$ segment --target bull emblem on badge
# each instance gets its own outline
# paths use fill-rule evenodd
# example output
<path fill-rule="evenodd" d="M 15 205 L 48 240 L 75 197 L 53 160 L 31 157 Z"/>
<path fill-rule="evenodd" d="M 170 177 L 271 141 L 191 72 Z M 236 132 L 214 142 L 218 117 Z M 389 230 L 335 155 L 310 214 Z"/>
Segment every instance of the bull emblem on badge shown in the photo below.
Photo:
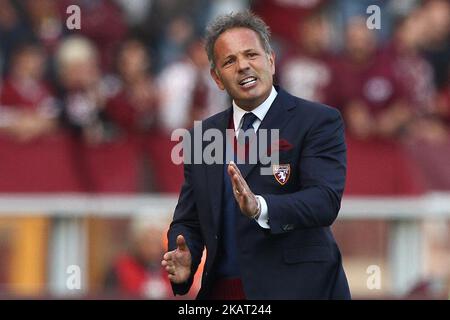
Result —
<path fill-rule="evenodd" d="M 290 169 L 290 164 L 281 164 L 279 165 L 273 165 L 273 172 L 274 176 L 278 183 L 279 183 L 282 185 L 286 184 L 286 183 L 289 179 L 291 170 Z"/>

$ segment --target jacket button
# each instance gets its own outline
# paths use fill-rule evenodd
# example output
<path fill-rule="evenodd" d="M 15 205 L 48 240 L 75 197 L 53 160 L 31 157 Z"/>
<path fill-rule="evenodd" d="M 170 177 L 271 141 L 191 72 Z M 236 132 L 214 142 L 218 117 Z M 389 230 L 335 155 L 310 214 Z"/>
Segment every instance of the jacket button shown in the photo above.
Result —
<path fill-rule="evenodd" d="M 218 235 L 217 234 L 214 236 L 217 241 L 218 239 Z"/>

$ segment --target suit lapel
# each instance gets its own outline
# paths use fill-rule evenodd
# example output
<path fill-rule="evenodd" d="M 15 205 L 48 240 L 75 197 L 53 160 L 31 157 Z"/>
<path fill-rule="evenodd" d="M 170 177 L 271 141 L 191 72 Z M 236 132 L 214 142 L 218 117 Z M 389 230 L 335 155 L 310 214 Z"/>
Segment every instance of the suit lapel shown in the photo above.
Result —
<path fill-rule="evenodd" d="M 216 164 L 206 165 L 207 178 L 207 182 L 209 193 L 210 204 L 213 211 L 213 217 L 214 227 L 219 228 L 223 191 L 224 168 L 223 159 L 220 164 Z M 222 133 L 222 137 L 226 137 L 226 131 L 228 122 L 232 113 L 232 108 L 230 108 L 224 112 L 213 122 L 209 128 L 214 128 L 218 129 Z M 223 141 L 223 150 L 225 150 L 225 141 Z M 207 128 L 203 128 L 206 130 Z"/>
<path fill-rule="evenodd" d="M 220 225 L 220 219 L 223 194 L 224 163 L 217 164 L 206 165 L 207 187 L 208 185 L 210 204 L 213 211 L 212 213 L 215 231 Z M 272 105 L 263 120 L 258 130 L 263 129 L 282 129 L 290 118 L 288 111 L 295 106 L 288 93 L 277 87 L 278 94 Z M 209 127 L 204 129 L 214 128 L 218 129 L 222 133 L 222 137 L 226 138 L 226 131 L 231 116 L 232 118 L 232 108 L 230 108 L 219 115 Z M 238 164 L 239 168 L 245 179 L 257 164 Z M 223 150 L 226 151 L 225 138 L 223 144 Z"/>
<path fill-rule="evenodd" d="M 283 90 L 278 87 L 276 87 L 278 94 L 264 118 L 259 127 L 257 134 L 260 132 L 260 129 L 266 129 L 268 136 L 268 145 L 271 146 L 270 135 L 270 129 L 277 129 L 281 130 L 286 124 L 290 117 L 288 112 L 294 105 L 293 101 L 291 101 L 289 94 Z M 238 166 L 244 179 L 246 178 L 256 165 L 257 164 L 239 164 Z"/>

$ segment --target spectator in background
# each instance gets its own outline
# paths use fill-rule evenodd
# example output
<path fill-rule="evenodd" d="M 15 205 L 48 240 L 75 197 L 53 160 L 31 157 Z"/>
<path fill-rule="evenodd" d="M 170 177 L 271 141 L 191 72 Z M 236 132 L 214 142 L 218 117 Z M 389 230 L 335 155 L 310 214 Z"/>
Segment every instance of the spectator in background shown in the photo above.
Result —
<path fill-rule="evenodd" d="M 442 41 L 448 36 L 448 32 L 443 26 L 449 27 L 449 18 L 443 12 L 450 11 L 450 6 L 439 1 L 430 1 L 407 17 L 395 35 L 398 40 L 397 46 L 403 46 L 403 50 L 397 51 L 396 67 L 401 80 L 405 83 L 410 97 L 409 102 L 416 112 L 414 120 L 408 127 L 408 134 L 403 146 L 411 160 L 415 162 L 424 173 L 426 179 L 427 187 L 432 190 L 448 190 L 450 186 L 450 167 L 447 162 L 450 157 L 450 140 L 449 113 L 450 109 L 444 93 L 448 88 L 448 54 L 445 62 L 445 47 L 449 45 Z M 417 53 L 422 47 L 426 50 L 425 56 L 429 58 L 431 53 L 434 58 L 429 61 L 434 65 L 434 69 Z M 437 77 L 433 77 L 435 71 L 439 73 Z"/>
<path fill-rule="evenodd" d="M 32 0 L 25 0 L 23 3 L 27 18 L 35 39 L 37 39 L 47 51 L 48 53 L 52 53 L 56 49 L 58 42 L 63 38 L 65 27 L 65 19 L 66 13 L 59 12 L 58 2 L 54 0 L 42 0 L 38 1 Z"/>
<path fill-rule="evenodd" d="M 313 11 L 318 9 L 324 2 L 323 0 L 295 1 L 289 0 L 255 0 L 251 2 L 251 9 L 265 21 L 270 26 L 274 43 L 286 46 L 296 41 L 296 33 L 292 31 L 297 29 L 299 21 L 301 21 L 309 14 Z"/>
<path fill-rule="evenodd" d="M 12 136 L 19 141 L 28 141 L 51 133 L 57 126 L 58 111 L 52 91 L 48 85 L 44 80 L 44 74 L 46 57 L 43 49 L 39 45 L 27 43 L 16 48 L 12 57 L 12 61 L 11 68 L 5 81 L 0 88 L 0 132 L 4 132 Z"/>
<path fill-rule="evenodd" d="M 376 29 L 372 30 L 380 43 L 384 43 L 384 41 L 390 38 L 392 31 L 392 25 L 393 17 L 400 12 L 407 10 L 409 5 L 410 6 L 414 4 L 412 2 L 421 0 L 398 1 L 390 0 L 360 0 L 356 1 L 352 0 L 335 0 L 331 1 L 327 1 L 333 28 L 332 33 L 333 47 L 337 49 L 343 49 L 345 42 L 345 30 L 350 21 L 356 16 L 361 16 L 367 18 L 374 13 L 374 11 L 366 12 L 370 6 L 375 6 L 380 9 L 380 20 L 381 25 L 380 29 Z"/>
<path fill-rule="evenodd" d="M 0 0 L 0 75 L 7 73 L 10 62 L 12 50 L 19 44 L 24 41 L 30 40 L 32 37 L 32 33 L 28 28 L 19 12 L 10 0 Z"/>
<path fill-rule="evenodd" d="M 426 2 L 423 8 L 423 12 L 426 37 L 423 47 L 423 51 L 425 58 L 429 61 L 433 68 L 434 72 L 434 81 L 437 91 L 435 99 L 435 116 L 442 120 L 448 129 L 450 129 L 450 67 L 449 63 L 450 59 L 450 4 L 448 1 L 434 0 Z"/>
<path fill-rule="evenodd" d="M 159 51 L 159 61 L 162 67 L 163 67 L 182 59 L 186 52 L 190 39 L 192 39 L 194 35 L 194 27 L 190 19 L 186 16 L 180 15 L 169 22 L 166 30 L 165 31 L 165 36 L 162 40 L 160 44 Z"/>
<path fill-rule="evenodd" d="M 210 75 L 210 65 L 207 57 L 204 51 L 203 42 L 199 39 L 193 39 L 188 46 L 186 57 L 182 60 L 167 66 L 161 73 L 158 80 L 160 95 L 160 103 L 161 122 L 164 129 L 169 132 L 174 129 L 179 128 L 190 128 L 193 124 L 193 120 L 201 120 L 226 108 L 227 104 L 227 96 L 217 88 Z"/>
<path fill-rule="evenodd" d="M 424 46 L 426 37 L 426 22 L 422 10 L 418 9 L 406 16 L 398 19 L 391 42 L 387 46 L 385 51 L 386 59 L 392 58 L 392 62 L 395 74 L 402 84 L 408 96 L 408 104 L 418 113 L 424 113 L 432 107 L 432 100 L 435 93 L 435 87 L 433 81 L 434 74 L 433 70 L 429 64 L 422 56 L 420 50 Z"/>
<path fill-rule="evenodd" d="M 62 88 L 62 94 L 64 117 L 66 123 L 80 133 L 86 142 L 94 144 L 102 142 L 111 138 L 104 121 L 104 112 L 105 102 L 109 94 L 113 93 L 102 80 L 97 51 L 93 44 L 84 37 L 74 36 L 64 40 L 58 49 L 56 56 L 59 77 Z"/>
<path fill-rule="evenodd" d="M 332 83 L 339 84 L 338 90 L 333 90 L 332 105 L 338 106 L 342 109 L 347 126 L 347 133 L 356 138 L 361 139 L 377 138 L 394 139 L 399 136 L 411 117 L 411 113 L 406 104 L 405 95 L 399 82 L 395 77 L 391 60 L 385 59 L 380 55 L 377 49 L 377 41 L 373 32 L 366 27 L 366 23 L 364 17 L 354 17 L 347 26 L 346 35 L 345 51 L 338 66 Z"/>
<path fill-rule="evenodd" d="M 448 75 L 447 76 L 447 83 L 438 93 L 435 100 L 436 106 L 436 112 L 439 116 L 444 122 L 448 130 L 449 129 L 450 131 L 450 80 L 449 82 L 450 76 L 450 65 L 447 71 Z"/>
<path fill-rule="evenodd" d="M 249 2 L 252 0 L 216 0 L 211 3 L 211 8 L 209 14 L 209 20 L 212 19 L 217 16 L 229 13 L 230 12 L 237 12 L 242 11 L 248 8 L 249 6 Z"/>
<path fill-rule="evenodd" d="M 145 19 L 151 10 L 154 4 L 155 0 L 114 0 L 120 6 L 122 10 L 125 14 L 126 21 L 128 26 L 133 30 L 143 23 Z"/>
<path fill-rule="evenodd" d="M 407 194 L 421 194 L 426 188 L 424 184 L 420 170 L 412 163 L 411 158 L 400 148 L 399 139 L 406 136 L 408 127 L 415 116 L 413 108 L 408 104 L 408 94 L 403 81 L 398 77 L 395 62 L 396 57 L 390 54 L 385 54 L 380 48 L 376 36 L 376 31 L 367 28 L 365 16 L 356 16 L 349 20 L 346 30 L 345 48 L 336 66 L 332 81 L 334 85 L 329 94 L 329 104 L 341 108 L 346 125 L 346 141 L 348 148 L 348 174 L 346 188 L 347 194 L 376 194 L 380 195 Z"/>
<path fill-rule="evenodd" d="M 151 48 L 155 67 L 154 71 L 158 73 L 165 68 L 167 63 L 175 62 L 174 59 L 179 59 L 186 49 L 186 41 L 202 32 L 209 16 L 210 8 L 213 1 L 205 0 L 191 0 L 187 1 L 171 0 L 153 0 L 146 17 L 143 21 L 141 25 L 134 28 L 134 32 L 148 42 L 146 44 Z M 175 52 L 170 51 L 171 48 L 176 48 Z M 183 52 L 179 53 L 180 48 Z"/>
<path fill-rule="evenodd" d="M 160 259 L 164 251 L 163 235 L 164 229 L 153 219 L 136 218 L 131 222 L 130 233 L 130 242 L 128 250 L 120 255 L 115 259 L 111 268 L 108 272 L 105 281 L 105 289 L 108 294 L 113 294 L 122 297 L 150 299 L 168 299 L 172 296 L 169 282 L 165 274 L 165 270 L 160 266 Z"/>
<path fill-rule="evenodd" d="M 281 63 L 281 70 L 280 83 L 286 90 L 292 94 L 309 100 L 326 103 L 326 94 L 331 84 L 332 74 L 331 66 L 332 62 L 327 51 L 329 40 L 329 26 L 323 15 L 318 12 L 301 20 L 297 29 L 297 45 L 293 51 L 287 55 L 286 60 Z"/>
<path fill-rule="evenodd" d="M 136 135 L 149 132 L 157 126 L 157 112 L 158 98 L 156 87 L 151 74 L 151 60 L 143 44 L 137 40 L 131 39 L 124 42 L 119 51 L 117 61 L 117 68 L 120 83 L 119 88 L 114 95 L 110 97 L 106 103 L 106 114 L 109 120 L 113 122 L 119 129 L 123 133 L 130 135 Z"/>
<path fill-rule="evenodd" d="M 413 114 L 411 121 L 408 126 L 407 143 L 417 143 L 419 139 L 432 142 L 445 142 L 448 138 L 443 121 L 436 116 L 437 110 L 434 99 L 436 92 L 433 69 L 430 65 L 422 56 L 420 50 L 425 44 L 427 36 L 426 29 L 426 20 L 422 9 L 416 9 L 407 16 L 399 19 L 391 42 L 385 51 L 386 58 L 391 57 L 395 75 L 401 84 L 406 95 L 408 105 Z"/>
<path fill-rule="evenodd" d="M 120 7 L 114 1 L 106 0 L 63 0 L 58 2 L 61 14 L 67 17 L 66 10 L 69 5 L 79 5 L 82 15 L 82 28 L 77 32 L 86 37 L 94 43 L 99 50 L 98 57 L 98 62 L 102 71 L 110 71 L 113 67 L 115 52 L 120 44 L 125 38 L 127 31 L 124 15 Z"/>
<path fill-rule="evenodd" d="M 426 41 L 423 47 L 423 53 L 432 66 L 434 71 L 435 86 L 439 91 L 443 89 L 448 85 L 449 77 L 448 73 L 450 57 L 450 2 L 447 0 L 430 0 L 425 2 L 423 9 L 426 31 Z"/>
<path fill-rule="evenodd" d="M 435 101 L 436 105 L 436 113 L 445 123 L 448 129 L 450 129 L 450 45 L 450 3 L 446 1 L 433 0 L 428 2 L 425 7 L 427 20 L 426 26 L 428 27 L 427 32 L 425 55 L 432 65 L 435 72 L 435 81 L 438 91 L 437 96 Z"/>

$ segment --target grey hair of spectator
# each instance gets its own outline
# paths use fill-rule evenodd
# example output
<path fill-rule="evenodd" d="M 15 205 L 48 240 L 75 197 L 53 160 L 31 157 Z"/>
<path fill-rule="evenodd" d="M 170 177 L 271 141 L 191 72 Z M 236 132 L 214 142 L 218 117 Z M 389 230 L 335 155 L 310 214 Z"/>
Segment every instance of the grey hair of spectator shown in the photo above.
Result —
<path fill-rule="evenodd" d="M 270 55 L 273 51 L 270 44 L 270 30 L 266 23 L 261 18 L 248 10 L 242 12 L 234 13 L 218 16 L 215 20 L 210 23 L 206 29 L 205 40 L 205 49 L 209 60 L 211 64 L 211 68 L 214 69 L 215 67 L 214 46 L 216 41 L 222 33 L 230 29 L 237 28 L 245 28 L 250 29 L 256 32 L 266 53 Z"/>

